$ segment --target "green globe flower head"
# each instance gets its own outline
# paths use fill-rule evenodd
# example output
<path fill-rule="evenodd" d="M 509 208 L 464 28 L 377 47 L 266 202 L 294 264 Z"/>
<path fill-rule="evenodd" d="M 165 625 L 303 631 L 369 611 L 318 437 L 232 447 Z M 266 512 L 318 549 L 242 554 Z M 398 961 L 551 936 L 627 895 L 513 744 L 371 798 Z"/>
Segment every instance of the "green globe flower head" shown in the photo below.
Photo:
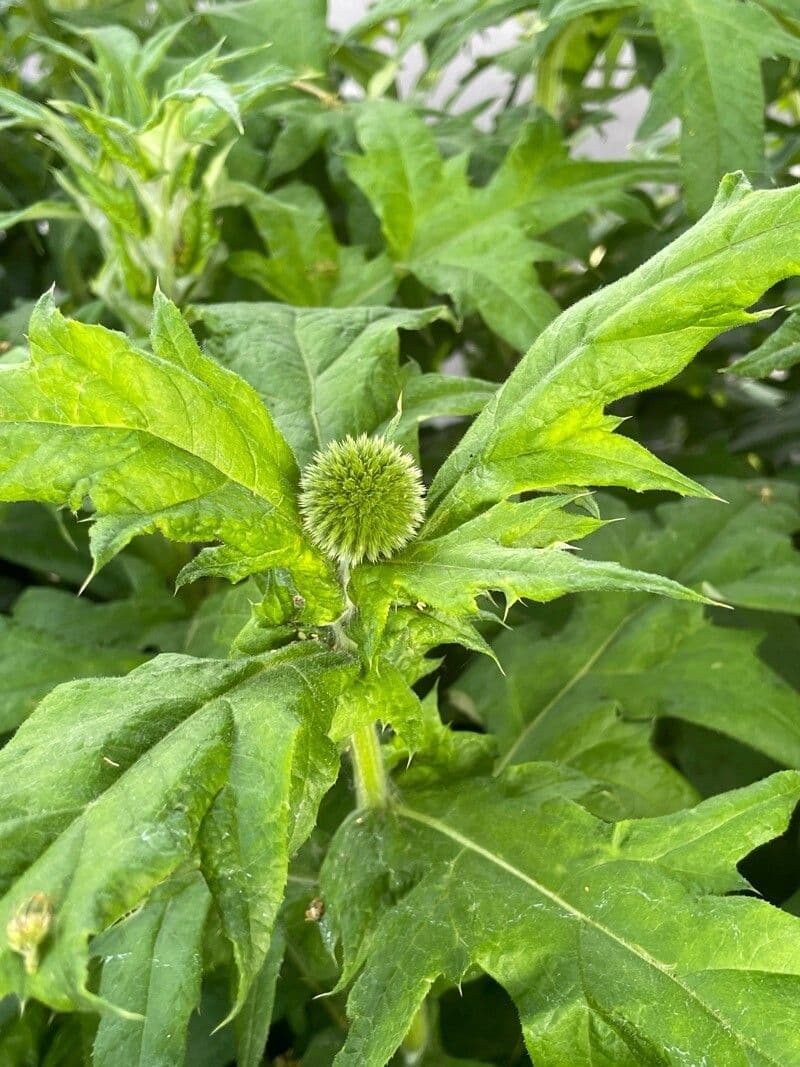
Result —
<path fill-rule="evenodd" d="M 394 444 L 382 438 L 362 434 L 356 438 L 348 436 L 319 450 L 302 473 L 300 507 L 305 528 L 310 538 L 326 555 L 348 565 L 388 558 L 398 551 L 415 535 L 424 515 L 424 488 L 421 474 L 411 457 Z"/>

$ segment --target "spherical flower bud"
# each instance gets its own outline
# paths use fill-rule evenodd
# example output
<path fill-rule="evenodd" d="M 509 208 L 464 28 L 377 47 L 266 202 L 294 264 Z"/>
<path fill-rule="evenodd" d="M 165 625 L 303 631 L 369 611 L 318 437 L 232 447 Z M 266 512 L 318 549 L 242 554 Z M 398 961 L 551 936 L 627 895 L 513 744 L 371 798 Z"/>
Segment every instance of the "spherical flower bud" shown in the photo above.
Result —
<path fill-rule="evenodd" d="M 330 444 L 316 454 L 302 473 L 300 507 L 305 528 L 312 541 L 328 556 L 348 565 L 391 557 L 415 535 L 424 515 L 424 488 L 421 474 L 411 457 L 394 444 L 382 438 L 361 434 L 357 439 L 350 436 Z"/>
<path fill-rule="evenodd" d="M 7 942 L 11 950 L 22 956 L 27 974 L 34 974 L 38 968 L 39 948 L 48 935 L 53 917 L 52 902 L 48 895 L 42 892 L 36 892 L 20 906 L 8 922 L 6 929 Z"/>

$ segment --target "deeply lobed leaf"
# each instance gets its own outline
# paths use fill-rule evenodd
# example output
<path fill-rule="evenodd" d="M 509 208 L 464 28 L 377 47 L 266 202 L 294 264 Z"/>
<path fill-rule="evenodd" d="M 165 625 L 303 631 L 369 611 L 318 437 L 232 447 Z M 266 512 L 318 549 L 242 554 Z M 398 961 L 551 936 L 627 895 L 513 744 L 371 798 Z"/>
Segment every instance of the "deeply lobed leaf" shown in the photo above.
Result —
<path fill-rule="evenodd" d="M 375 432 L 394 417 L 400 400 L 405 420 L 397 435 L 416 452 L 416 423 L 441 414 L 474 414 L 492 394 L 494 386 L 487 383 L 435 374 L 417 375 L 413 364 L 400 365 L 398 330 L 420 330 L 443 315 L 445 309 L 345 308 L 306 308 L 257 303 L 201 306 L 196 311 L 209 334 L 206 351 L 224 365 L 242 376 L 256 390 L 292 448 L 299 465 L 305 465 L 319 448 L 344 436 Z"/>
<path fill-rule="evenodd" d="M 536 1063 L 553 1067 L 596 1060 L 633 1067 L 654 1058 L 657 1049 L 679 1048 L 683 1057 L 700 1061 L 711 1047 L 718 1063 L 779 1063 L 797 1044 L 797 993 L 800 982 L 800 922 L 753 898 L 721 895 L 743 886 L 734 864 L 752 848 L 782 830 L 799 796 L 798 774 L 790 771 L 672 817 L 611 825 L 596 819 L 570 798 L 568 782 L 549 764 L 530 764 L 496 781 L 479 780 L 403 796 L 392 812 L 348 821 L 338 833 L 322 873 L 325 895 L 344 940 L 346 975 L 361 968 L 349 998 L 350 1031 L 335 1064 L 382 1067 L 400 1044 L 423 998 L 440 975 L 457 984 L 474 964 L 504 985 L 518 1007 L 529 1054 Z"/>
<path fill-rule="evenodd" d="M 99 998 L 87 987 L 88 940 L 111 926 L 181 868 L 198 866 L 210 890 L 239 972 L 237 1006 L 242 1002 L 268 951 L 272 926 L 282 896 L 289 856 L 312 830 L 319 801 L 338 773 L 338 752 L 326 736 L 340 691 L 352 671 L 346 658 L 311 647 L 296 647 L 261 659 L 203 660 L 171 655 L 159 657 L 123 678 L 80 681 L 57 688 L 0 753 L 0 841 L 0 917 L 3 926 L 33 894 L 46 894 L 56 918 L 31 974 L 5 941 L 0 949 L 0 993 L 33 996 L 57 1008 L 138 1009 L 121 1001 L 131 977 L 122 972 L 119 994 L 109 975 Z"/>
<path fill-rule="evenodd" d="M 336 615 L 339 593 L 327 563 L 305 539 L 295 501 L 298 471 L 290 450 L 254 391 L 236 376 L 204 357 L 176 308 L 160 294 L 156 294 L 151 356 L 119 333 L 63 319 L 48 296 L 41 300 L 30 323 L 31 362 L 2 368 L 0 375 L 0 417 L 5 445 L 0 465 L 0 499 L 38 499 L 77 509 L 89 501 L 98 515 L 92 529 L 92 550 L 97 567 L 103 565 L 137 534 L 158 530 L 177 541 L 221 541 L 221 547 L 206 550 L 184 571 L 186 580 L 209 572 L 236 580 L 272 566 L 290 565 L 299 587 L 306 594 L 309 616 Z"/>
<path fill-rule="evenodd" d="M 567 549 L 566 542 L 585 536 L 602 524 L 594 518 L 564 510 L 576 498 L 555 495 L 517 503 L 503 502 L 441 537 L 416 541 L 387 562 L 357 566 L 350 581 L 354 598 L 371 629 L 369 644 L 379 635 L 392 602 L 418 605 L 422 611 L 430 608 L 454 620 L 478 615 L 477 598 L 502 591 L 508 606 L 523 598 L 545 603 L 569 592 L 596 590 L 632 590 L 691 600 L 703 600 L 702 596 L 669 579 L 620 566 L 617 562 L 591 561 Z"/>
<path fill-rule="evenodd" d="M 600 199 L 618 196 L 626 186 L 666 175 L 662 164 L 576 162 L 568 159 L 555 130 L 545 117 L 527 124 L 488 186 L 475 189 L 467 182 L 465 156 L 442 160 L 431 129 L 406 106 L 383 101 L 361 108 L 355 125 L 363 154 L 347 158 L 348 173 L 368 197 L 380 219 L 390 255 L 434 292 L 448 292 L 461 314 L 479 313 L 491 329 L 519 350 L 524 350 L 559 311 L 556 303 L 540 285 L 531 261 L 558 257 L 559 251 L 531 238 L 597 204 Z"/>
<path fill-rule="evenodd" d="M 427 537 L 447 531 L 493 501 L 523 491 L 565 485 L 622 485 L 635 490 L 664 489 L 695 495 L 709 495 L 705 489 L 671 469 L 630 438 L 612 435 L 621 420 L 603 414 L 605 405 L 633 391 L 655 387 L 677 374 L 703 346 L 723 331 L 760 317 L 745 310 L 776 282 L 799 271 L 800 194 L 796 188 L 754 192 L 741 177 L 728 176 L 711 210 L 690 230 L 629 275 L 570 307 L 541 335 L 438 472 L 429 494 L 432 512 L 427 525 Z"/>
<path fill-rule="evenodd" d="M 457 702 L 486 725 L 501 745 L 498 768 L 535 759 L 556 759 L 611 783 L 628 809 L 646 815 L 691 803 L 694 791 L 651 748 L 652 723 L 659 717 L 679 718 L 733 737 L 786 766 L 800 766 L 800 699 L 793 688 L 757 656 L 761 635 L 711 622 L 701 606 L 671 601 L 645 601 L 633 596 L 582 596 L 562 629 L 546 635 L 536 620 L 499 636 L 493 645 L 504 674 L 488 663 L 475 662 L 454 686 Z M 654 514 L 630 514 L 618 504 L 604 503 L 626 521 L 607 525 L 584 544 L 584 554 L 594 558 L 615 557 L 631 567 L 656 568 L 688 586 L 703 585 L 730 602 L 776 611 L 797 611 L 795 591 L 800 573 L 800 560 L 789 539 L 800 525 L 797 489 L 789 484 L 716 479 L 709 485 L 729 503 L 698 501 L 661 505 Z"/>

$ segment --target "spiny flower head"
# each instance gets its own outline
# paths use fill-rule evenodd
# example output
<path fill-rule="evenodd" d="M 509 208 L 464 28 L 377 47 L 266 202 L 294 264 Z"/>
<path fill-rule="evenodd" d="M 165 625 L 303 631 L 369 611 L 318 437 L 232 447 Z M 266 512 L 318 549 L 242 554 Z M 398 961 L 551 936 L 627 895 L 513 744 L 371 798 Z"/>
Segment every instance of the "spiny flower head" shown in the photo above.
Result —
<path fill-rule="evenodd" d="M 421 474 L 411 457 L 394 444 L 382 438 L 362 434 L 356 438 L 348 436 L 319 450 L 302 473 L 300 503 L 305 529 L 313 542 L 330 557 L 349 565 L 366 559 L 372 562 L 392 556 L 414 536 L 424 516 L 424 489 Z"/>

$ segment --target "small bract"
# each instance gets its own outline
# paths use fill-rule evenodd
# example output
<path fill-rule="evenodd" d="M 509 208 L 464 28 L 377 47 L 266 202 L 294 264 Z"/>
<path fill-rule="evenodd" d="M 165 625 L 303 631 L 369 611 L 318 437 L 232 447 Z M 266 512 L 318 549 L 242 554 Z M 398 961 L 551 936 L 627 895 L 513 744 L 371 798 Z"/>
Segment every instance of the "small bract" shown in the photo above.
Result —
<path fill-rule="evenodd" d="M 300 507 L 307 533 L 314 543 L 329 556 L 348 565 L 391 557 L 415 535 L 424 515 L 424 487 L 421 474 L 412 458 L 396 445 L 383 438 L 363 434 L 333 442 L 317 453 L 302 473 Z"/>

